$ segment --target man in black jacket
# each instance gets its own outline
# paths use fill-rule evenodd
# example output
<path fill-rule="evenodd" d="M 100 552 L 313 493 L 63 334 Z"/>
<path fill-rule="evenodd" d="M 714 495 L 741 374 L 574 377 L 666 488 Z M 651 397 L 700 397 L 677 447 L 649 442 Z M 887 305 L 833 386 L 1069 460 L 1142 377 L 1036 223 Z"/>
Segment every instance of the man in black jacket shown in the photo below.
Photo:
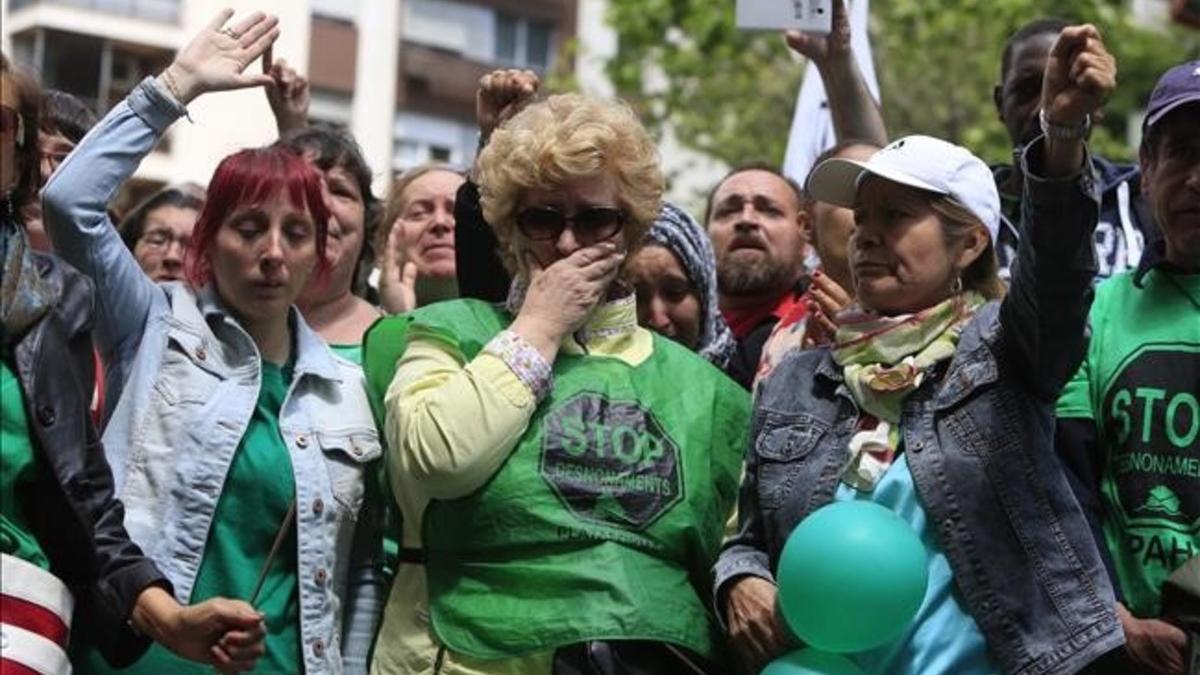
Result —
<path fill-rule="evenodd" d="M 1093 235 L 1098 265 L 1096 283 L 1137 266 L 1143 250 L 1158 239 L 1158 230 L 1140 191 L 1141 172 L 1136 164 L 1118 164 L 1093 154 L 1092 163 L 1099 179 L 1101 210 L 1098 225 Z M 1039 18 L 1025 24 L 1009 38 L 1003 51 L 999 81 L 994 87 L 993 98 L 999 118 L 1008 132 L 1015 156 L 1019 155 L 1027 144 L 1040 134 L 1039 103 L 1044 69 L 1052 45 L 1068 21 L 1052 18 Z M 996 248 L 1003 276 L 1007 280 L 1021 229 L 1019 214 L 1022 195 L 1022 177 L 1018 171 L 1019 163 L 993 165 L 993 175 L 1001 196 L 1002 211 L 1001 228 Z"/>

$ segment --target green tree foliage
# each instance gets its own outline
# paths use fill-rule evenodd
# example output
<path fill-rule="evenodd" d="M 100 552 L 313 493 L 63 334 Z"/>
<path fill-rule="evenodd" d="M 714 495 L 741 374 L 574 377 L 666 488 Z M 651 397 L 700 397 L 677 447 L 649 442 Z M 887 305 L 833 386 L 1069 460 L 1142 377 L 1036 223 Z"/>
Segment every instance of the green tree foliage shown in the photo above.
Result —
<path fill-rule="evenodd" d="M 1119 64 L 1119 86 L 1093 139 L 1095 150 L 1113 159 L 1130 159 L 1135 154 L 1126 139 L 1158 76 L 1171 65 L 1200 55 L 1200 32 L 1177 27 L 1137 26 L 1125 1 L 1113 0 L 877 0 L 872 3 L 871 36 L 889 132 L 894 136 L 918 132 L 940 136 L 967 145 L 990 161 L 1002 161 L 1010 156 L 1009 142 L 992 103 L 991 91 L 999 76 L 1001 55 L 1006 38 L 1022 24 L 1038 16 L 1056 16 L 1098 25 Z M 682 143 L 734 165 L 752 159 L 781 163 L 804 63 L 787 49 L 780 34 L 739 32 L 734 24 L 732 0 L 611 0 L 610 19 L 619 36 L 619 54 L 607 67 L 619 93 L 634 103 L 652 128 L 659 130 L 668 119 Z"/>

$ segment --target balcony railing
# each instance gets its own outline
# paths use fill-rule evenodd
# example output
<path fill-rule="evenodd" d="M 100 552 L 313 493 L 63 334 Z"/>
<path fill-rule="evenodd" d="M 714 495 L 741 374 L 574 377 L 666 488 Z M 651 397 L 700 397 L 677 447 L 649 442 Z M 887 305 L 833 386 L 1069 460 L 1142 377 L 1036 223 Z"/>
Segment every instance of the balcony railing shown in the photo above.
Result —
<path fill-rule="evenodd" d="M 42 4 L 72 7 L 165 23 L 179 23 L 182 0 L 10 0 L 10 10 Z"/>

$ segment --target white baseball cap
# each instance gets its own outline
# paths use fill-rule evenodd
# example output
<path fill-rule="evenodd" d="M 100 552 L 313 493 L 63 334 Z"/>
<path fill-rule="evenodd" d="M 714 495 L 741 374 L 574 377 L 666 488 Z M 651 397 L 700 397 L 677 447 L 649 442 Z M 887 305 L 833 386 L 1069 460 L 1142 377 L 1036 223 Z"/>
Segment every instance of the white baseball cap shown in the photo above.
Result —
<path fill-rule="evenodd" d="M 863 179 L 871 175 L 904 185 L 951 197 L 965 207 L 984 224 L 993 242 L 997 240 L 1000 218 L 1000 200 L 991 170 L 983 161 L 964 148 L 936 138 L 922 135 L 912 135 L 895 141 L 878 151 L 865 162 L 839 158 L 828 159 L 813 169 L 807 180 L 806 190 L 812 198 L 847 208 L 853 208 L 857 191 Z"/>

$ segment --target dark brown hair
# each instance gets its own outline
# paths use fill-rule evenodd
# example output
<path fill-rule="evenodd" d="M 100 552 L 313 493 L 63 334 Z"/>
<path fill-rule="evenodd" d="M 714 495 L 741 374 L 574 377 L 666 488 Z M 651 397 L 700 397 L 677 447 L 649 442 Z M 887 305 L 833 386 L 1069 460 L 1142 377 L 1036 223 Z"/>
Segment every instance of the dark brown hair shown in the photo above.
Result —
<path fill-rule="evenodd" d="M 17 180 L 14 190 L 6 198 L 14 208 L 27 204 L 37 196 L 40 182 L 40 152 L 37 140 L 39 124 L 39 112 L 40 90 L 37 84 L 22 71 L 12 66 L 6 55 L 0 52 L 0 74 L 15 91 L 17 103 L 17 112 L 21 119 L 20 136 L 15 139 L 16 143 L 14 157 Z"/>
<path fill-rule="evenodd" d="M 66 92 L 51 89 L 43 92 L 41 99 L 41 118 L 39 126 L 42 132 L 60 134 L 74 144 L 78 144 L 98 120 L 95 112 L 77 97 Z"/>
<path fill-rule="evenodd" d="M 805 192 L 799 183 L 784 174 L 777 168 L 765 162 L 750 162 L 737 166 L 731 170 L 717 182 L 709 193 L 706 202 L 704 224 L 706 228 L 712 216 L 713 200 L 720 187 L 732 177 L 741 173 L 752 171 L 762 171 L 772 174 L 785 182 L 794 194 L 798 204 L 802 209 L 807 200 Z"/>
<path fill-rule="evenodd" d="M 152 194 L 129 211 L 118 226 L 118 230 L 126 246 L 132 251 L 145 232 L 146 217 L 153 211 L 159 208 L 168 206 L 200 212 L 204 205 L 204 189 L 197 185 L 169 185 Z"/>

